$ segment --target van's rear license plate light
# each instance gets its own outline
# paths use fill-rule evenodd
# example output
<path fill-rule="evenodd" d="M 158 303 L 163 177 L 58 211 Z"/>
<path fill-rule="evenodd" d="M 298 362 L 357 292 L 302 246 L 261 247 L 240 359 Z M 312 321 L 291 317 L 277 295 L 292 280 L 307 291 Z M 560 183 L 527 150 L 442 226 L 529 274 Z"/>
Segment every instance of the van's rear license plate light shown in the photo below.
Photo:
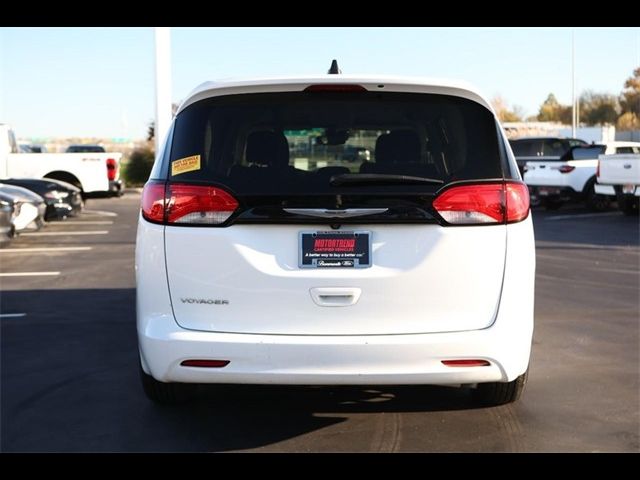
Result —
<path fill-rule="evenodd" d="M 299 268 L 366 268 L 371 266 L 371 232 L 365 231 L 314 231 L 312 232 L 300 232 L 299 239 Z"/>

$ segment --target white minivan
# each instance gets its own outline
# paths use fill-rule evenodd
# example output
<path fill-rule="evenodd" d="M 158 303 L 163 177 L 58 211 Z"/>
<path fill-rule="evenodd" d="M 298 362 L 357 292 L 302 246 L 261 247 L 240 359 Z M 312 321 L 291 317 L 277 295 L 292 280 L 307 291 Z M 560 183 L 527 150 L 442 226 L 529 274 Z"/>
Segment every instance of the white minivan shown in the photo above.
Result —
<path fill-rule="evenodd" d="M 467 84 L 439 80 L 331 75 L 314 77 L 203 83 L 181 104 L 143 193 L 136 248 L 137 316 L 142 385 L 153 401 L 172 403 L 191 398 L 196 384 L 392 385 L 428 384 L 468 386 L 480 404 L 495 405 L 516 401 L 526 384 L 533 330 L 535 252 L 528 193 L 504 133 L 488 101 Z M 368 150 L 369 156 L 355 161 L 344 152 Z"/>

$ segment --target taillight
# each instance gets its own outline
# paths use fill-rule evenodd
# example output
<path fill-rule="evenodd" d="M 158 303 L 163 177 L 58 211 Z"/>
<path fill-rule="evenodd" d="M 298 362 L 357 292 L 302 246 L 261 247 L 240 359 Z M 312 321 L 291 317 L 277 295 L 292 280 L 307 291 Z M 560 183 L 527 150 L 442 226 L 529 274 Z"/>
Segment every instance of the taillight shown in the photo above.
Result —
<path fill-rule="evenodd" d="M 495 183 L 454 186 L 441 193 L 433 202 L 433 208 L 450 224 L 459 225 L 510 223 L 521 221 L 527 217 L 529 209 L 529 194 L 527 186 L 521 182 L 503 182 Z"/>
<path fill-rule="evenodd" d="M 112 181 L 116 179 L 118 165 L 116 160 L 112 158 L 108 158 L 106 161 L 107 174 L 109 182 L 110 181 Z"/>
<path fill-rule="evenodd" d="M 169 184 L 167 195 L 168 202 L 166 207 L 167 213 L 167 223 L 196 224 L 220 224 L 226 221 L 238 207 L 238 202 L 232 195 L 217 187 L 182 184 Z"/>
<path fill-rule="evenodd" d="M 596 173 L 596 177 L 599 178 L 600 176 L 600 160 L 598 160 L 597 164 Z"/>
<path fill-rule="evenodd" d="M 530 194 L 527 185 L 523 183 L 509 182 L 504 184 L 505 188 L 506 215 L 505 219 L 506 223 L 514 223 L 525 219 L 528 214 L 530 206 Z"/>
<path fill-rule="evenodd" d="M 160 223 L 164 221 L 165 190 L 165 186 L 164 182 L 149 181 L 145 184 L 142 195 L 141 208 L 143 217 L 147 220 Z"/>
<path fill-rule="evenodd" d="M 559 167 L 558 168 L 559 172 L 562 173 L 567 173 L 572 172 L 576 168 L 575 166 L 567 165 L 563 165 Z"/>
<path fill-rule="evenodd" d="M 145 219 L 155 222 L 170 224 L 193 224 L 216 225 L 224 223 L 234 212 L 239 205 L 237 201 L 231 194 L 217 187 L 182 184 L 167 184 L 165 189 L 165 182 L 149 181 L 144 188 L 142 196 L 142 214 Z"/>

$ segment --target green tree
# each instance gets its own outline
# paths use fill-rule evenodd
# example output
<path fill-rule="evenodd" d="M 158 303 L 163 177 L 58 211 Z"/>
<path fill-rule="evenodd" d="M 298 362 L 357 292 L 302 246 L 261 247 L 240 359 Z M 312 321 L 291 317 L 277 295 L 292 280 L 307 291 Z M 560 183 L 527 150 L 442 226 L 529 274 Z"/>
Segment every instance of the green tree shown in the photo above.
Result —
<path fill-rule="evenodd" d="M 572 110 L 570 106 L 560 104 L 553 93 L 550 93 L 547 98 L 540 107 L 538 114 L 536 118 L 538 121 L 557 122 L 564 124 L 570 124 L 572 120 Z"/>
<path fill-rule="evenodd" d="M 562 107 L 557 100 L 554 94 L 550 93 L 547 98 L 540 107 L 539 112 L 537 116 L 537 121 L 560 121 L 560 110 Z"/>
<path fill-rule="evenodd" d="M 630 112 L 635 113 L 636 118 L 640 118 L 640 66 L 634 70 L 634 71 L 632 76 L 626 80 L 624 86 L 625 88 L 622 92 L 620 98 L 620 103 L 623 113 Z"/>
<path fill-rule="evenodd" d="M 586 91 L 579 97 L 580 107 L 580 121 L 590 125 L 615 124 L 620 112 L 620 107 L 616 96 L 604 93 L 595 93 L 591 91 Z"/>

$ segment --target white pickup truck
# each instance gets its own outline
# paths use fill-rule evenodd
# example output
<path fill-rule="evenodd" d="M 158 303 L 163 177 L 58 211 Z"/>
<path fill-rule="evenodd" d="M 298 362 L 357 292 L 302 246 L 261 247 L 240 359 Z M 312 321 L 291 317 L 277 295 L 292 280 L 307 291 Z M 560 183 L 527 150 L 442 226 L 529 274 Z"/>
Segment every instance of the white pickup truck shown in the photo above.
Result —
<path fill-rule="evenodd" d="M 83 191 L 83 195 L 90 194 L 118 194 L 119 182 L 119 168 L 122 154 L 113 152 L 103 153 L 86 152 L 82 153 L 19 153 L 18 147 L 13 131 L 9 125 L 0 123 L 0 178 L 48 178 L 60 180 L 76 185 Z"/>
<path fill-rule="evenodd" d="M 627 215 L 638 215 L 640 208 L 640 146 L 634 148 L 634 153 L 625 154 L 601 155 L 598 158 L 597 175 L 597 182 L 595 189 L 597 193 L 607 195 L 616 195 L 618 204 L 620 210 Z"/>
<path fill-rule="evenodd" d="M 529 161 L 526 164 L 524 179 L 530 190 L 533 199 L 539 199 L 547 209 L 557 209 L 565 202 L 572 199 L 584 200 L 588 208 L 597 211 L 607 210 L 615 192 L 609 191 L 605 194 L 601 194 L 596 191 L 596 173 L 599 155 L 608 154 L 636 153 L 640 147 L 640 143 L 615 141 L 602 144 L 573 147 L 557 160 Z"/>

